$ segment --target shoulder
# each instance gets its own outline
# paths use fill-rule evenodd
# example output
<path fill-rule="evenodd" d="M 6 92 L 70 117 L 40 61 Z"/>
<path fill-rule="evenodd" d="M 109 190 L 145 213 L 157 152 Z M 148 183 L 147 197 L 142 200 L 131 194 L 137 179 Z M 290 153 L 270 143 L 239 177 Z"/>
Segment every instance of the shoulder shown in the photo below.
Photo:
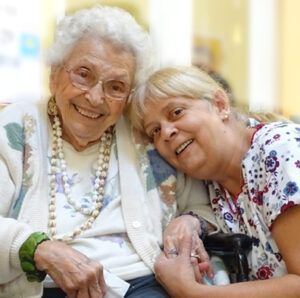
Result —
<path fill-rule="evenodd" d="M 262 126 L 256 133 L 253 139 L 253 143 L 243 164 L 243 171 L 247 179 L 247 183 L 251 197 L 251 201 L 258 206 L 262 206 L 262 213 L 269 228 L 280 213 L 284 212 L 289 207 L 300 204 L 300 125 L 292 123 L 275 122 Z"/>
<path fill-rule="evenodd" d="M 47 137 L 45 133 L 47 126 L 47 116 L 45 106 L 47 105 L 43 104 L 26 102 L 27 103 L 17 103 L 8 105 L 0 114 L 0 137 L 2 144 L 6 144 L 10 147 L 21 152 L 26 143 L 36 142 L 40 137 L 37 138 L 38 135 L 43 137 Z"/>
<path fill-rule="evenodd" d="M 275 180 L 278 181 L 284 182 L 281 186 L 285 186 L 288 181 L 299 181 L 300 167 L 300 125 L 292 123 L 279 122 L 275 122 L 263 126 L 255 133 L 252 144 L 245 157 L 242 165 L 245 175 L 250 179 L 248 183 L 257 183 L 259 180 L 261 185 L 262 185 L 272 180 L 274 183 L 273 187 L 280 188 Z"/>
<path fill-rule="evenodd" d="M 1 111 L 1 115 L 0 119 L 2 125 L 3 125 L 8 122 L 23 122 L 24 117 L 26 117 L 26 115 L 31 115 L 31 117 L 35 118 L 39 118 L 44 117 L 46 109 L 46 103 L 44 102 L 17 102 L 19 103 L 14 103 L 7 106 Z"/>
<path fill-rule="evenodd" d="M 300 125 L 294 123 L 286 122 L 275 122 L 273 123 L 266 124 L 258 128 L 258 129 L 255 133 L 250 149 L 260 151 L 261 154 L 269 154 L 271 151 L 276 150 L 282 151 L 284 152 L 294 147 L 294 150 L 300 151 Z"/>

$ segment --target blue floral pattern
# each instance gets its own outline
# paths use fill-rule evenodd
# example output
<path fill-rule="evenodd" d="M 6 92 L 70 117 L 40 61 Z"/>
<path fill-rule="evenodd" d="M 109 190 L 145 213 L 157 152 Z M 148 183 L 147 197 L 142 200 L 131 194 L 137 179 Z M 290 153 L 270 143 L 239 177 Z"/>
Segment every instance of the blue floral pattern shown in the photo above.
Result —
<path fill-rule="evenodd" d="M 147 151 L 147 155 L 148 155 L 152 171 L 156 182 L 155 186 L 160 184 L 167 180 L 171 175 L 176 176 L 176 170 L 163 159 L 159 154 L 157 150 L 154 149 L 152 150 Z"/>
<path fill-rule="evenodd" d="M 151 191 L 158 188 L 161 200 L 161 207 L 163 211 L 162 225 L 165 226 L 169 223 L 170 219 L 174 217 L 176 212 L 176 192 L 177 174 L 176 170 L 165 161 L 159 154 L 150 141 L 148 137 L 137 130 L 133 128 L 132 131 L 132 135 L 141 169 L 143 173 L 142 177 L 144 186 L 148 193 L 148 198 L 152 197 L 151 196 Z"/>
<path fill-rule="evenodd" d="M 251 279 L 267 279 L 276 276 L 280 276 L 286 273 L 286 267 L 278 248 L 270 232 L 270 228 L 277 217 L 288 209 L 300 204 L 300 129 L 299 125 L 288 123 L 277 122 L 260 126 L 255 133 L 251 146 L 246 155 L 242 163 L 242 169 L 244 181 L 245 182 L 239 195 L 233 198 L 218 184 L 212 181 L 208 184 L 213 210 L 217 216 L 217 220 L 223 231 L 245 233 L 251 236 L 253 240 L 253 247 L 252 251 L 249 255 L 249 261 L 251 265 Z"/>

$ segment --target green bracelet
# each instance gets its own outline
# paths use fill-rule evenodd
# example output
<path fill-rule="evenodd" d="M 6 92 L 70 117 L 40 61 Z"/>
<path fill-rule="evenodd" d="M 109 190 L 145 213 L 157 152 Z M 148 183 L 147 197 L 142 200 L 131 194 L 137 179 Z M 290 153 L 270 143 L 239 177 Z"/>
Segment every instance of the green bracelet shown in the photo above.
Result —
<path fill-rule="evenodd" d="M 46 233 L 42 232 L 36 232 L 31 234 L 27 240 L 23 243 L 19 251 L 19 257 L 21 265 L 22 270 L 26 273 L 27 280 L 30 282 L 35 282 L 33 281 L 42 282 L 45 278 L 47 273 L 43 271 L 39 271 L 36 267 L 34 260 L 34 254 L 38 245 L 42 243 L 44 241 L 50 240 Z"/>

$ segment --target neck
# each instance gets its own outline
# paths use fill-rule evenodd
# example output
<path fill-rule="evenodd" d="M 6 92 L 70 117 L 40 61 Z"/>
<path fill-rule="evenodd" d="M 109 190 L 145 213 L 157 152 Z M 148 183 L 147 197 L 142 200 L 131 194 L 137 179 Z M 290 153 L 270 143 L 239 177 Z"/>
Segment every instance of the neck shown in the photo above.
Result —
<path fill-rule="evenodd" d="M 75 150 L 79 152 L 83 151 L 83 150 L 96 144 L 100 142 L 101 137 L 104 133 L 104 130 L 103 132 L 98 139 L 94 140 L 90 141 L 92 140 L 77 139 L 76 137 L 72 138 L 69 137 L 70 134 L 64 129 L 62 133 L 62 139 L 72 145 Z M 54 115 L 49 115 L 50 122 L 53 127 L 54 119 Z M 59 118 L 59 115 L 58 116 Z"/>
<path fill-rule="evenodd" d="M 76 151 L 80 152 L 86 149 L 87 148 L 92 146 L 98 143 L 99 143 L 100 139 L 104 132 L 101 135 L 99 139 L 93 140 L 94 141 L 80 139 L 80 140 L 76 138 L 72 138 L 72 139 L 68 137 L 68 134 L 63 131 L 62 139 L 71 144 Z"/>
<path fill-rule="evenodd" d="M 251 145 L 252 138 L 255 131 L 254 128 L 241 127 L 241 126 L 236 128 L 238 129 L 236 136 L 231 143 L 229 147 L 231 153 L 227 155 L 229 156 L 228 161 L 225 165 L 223 170 L 220 170 L 221 176 L 213 180 L 215 180 L 224 187 L 227 191 L 233 195 L 238 195 L 240 192 L 244 183 L 242 172 L 242 162 L 245 156 Z M 240 144 L 239 148 L 235 144 Z"/>

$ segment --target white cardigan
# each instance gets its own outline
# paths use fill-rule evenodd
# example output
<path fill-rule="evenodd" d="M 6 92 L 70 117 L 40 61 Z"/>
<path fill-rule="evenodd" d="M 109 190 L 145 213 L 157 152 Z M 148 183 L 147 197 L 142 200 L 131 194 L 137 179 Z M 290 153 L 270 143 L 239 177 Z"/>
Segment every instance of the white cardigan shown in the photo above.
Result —
<path fill-rule="evenodd" d="M 47 231 L 48 211 L 48 184 L 47 169 L 48 127 L 48 119 L 45 104 L 20 104 L 11 105 L 3 110 L 0 115 L 0 225 L 0 297 L 42 297 L 42 284 L 37 282 L 29 283 L 21 269 L 18 254 L 20 246 L 33 231 Z M 146 265 L 153 270 L 154 260 L 159 252 L 162 241 L 162 232 L 165 225 L 178 212 L 193 210 L 214 224 L 214 219 L 203 184 L 197 181 L 186 179 L 184 175 L 178 174 L 155 155 L 155 159 L 149 162 L 149 158 L 154 151 L 151 147 L 133 143 L 133 139 L 129 125 L 126 120 L 120 119 L 116 126 L 116 131 L 119 165 L 123 215 L 128 235 L 134 248 Z M 161 176 L 152 171 L 153 162 L 159 164 L 164 170 Z M 162 207 L 167 209 L 168 218 L 162 218 Z M 177 206 L 175 200 L 175 189 L 177 193 Z M 160 239 L 159 244 L 156 239 Z"/>

